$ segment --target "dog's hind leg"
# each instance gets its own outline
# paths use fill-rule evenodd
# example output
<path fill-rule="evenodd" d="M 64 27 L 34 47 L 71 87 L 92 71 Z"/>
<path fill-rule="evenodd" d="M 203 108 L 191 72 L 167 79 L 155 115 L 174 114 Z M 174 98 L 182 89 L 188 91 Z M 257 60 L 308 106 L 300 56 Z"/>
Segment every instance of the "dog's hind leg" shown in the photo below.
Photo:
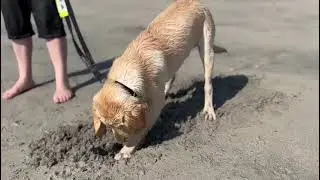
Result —
<path fill-rule="evenodd" d="M 170 79 L 168 79 L 170 80 L 166 82 L 165 87 L 164 93 L 166 97 L 168 94 L 168 93 L 170 90 L 175 79 L 175 75 Z"/>
<path fill-rule="evenodd" d="M 204 99 L 205 99 L 203 111 L 202 111 L 205 116 L 206 121 L 207 120 L 215 120 L 216 118 L 215 112 L 213 106 L 213 93 L 212 76 L 214 64 L 214 52 L 213 48 L 214 32 L 214 24 L 211 13 L 210 14 L 209 10 L 205 9 L 205 15 L 206 17 L 203 26 L 203 36 L 200 40 L 198 46 L 199 52 L 204 68 L 204 81 L 205 79 L 204 88 L 204 95 L 205 95 Z"/>

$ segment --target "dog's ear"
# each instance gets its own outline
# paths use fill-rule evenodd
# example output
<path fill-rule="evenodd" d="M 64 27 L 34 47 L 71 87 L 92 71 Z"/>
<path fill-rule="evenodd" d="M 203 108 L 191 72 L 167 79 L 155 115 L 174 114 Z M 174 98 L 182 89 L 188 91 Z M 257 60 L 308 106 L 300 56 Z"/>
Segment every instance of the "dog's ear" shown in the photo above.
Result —
<path fill-rule="evenodd" d="M 92 110 L 93 126 L 94 124 L 95 133 L 97 137 L 101 137 L 105 134 L 106 134 L 107 129 L 105 124 L 102 122 L 101 121 L 101 117 L 98 109 L 96 109 L 95 105 L 93 105 Z"/>
<path fill-rule="evenodd" d="M 101 121 L 96 118 L 93 118 L 95 131 L 96 136 L 100 138 L 105 134 L 106 134 L 106 125 L 101 122 Z"/>
<path fill-rule="evenodd" d="M 126 122 L 124 122 L 130 130 L 137 131 L 141 129 L 146 128 L 146 114 L 149 109 L 149 107 L 148 103 L 139 101 L 139 102 L 134 103 L 134 104 L 131 109 L 132 110 L 127 111 L 125 115 L 126 116 L 125 119 Z"/>

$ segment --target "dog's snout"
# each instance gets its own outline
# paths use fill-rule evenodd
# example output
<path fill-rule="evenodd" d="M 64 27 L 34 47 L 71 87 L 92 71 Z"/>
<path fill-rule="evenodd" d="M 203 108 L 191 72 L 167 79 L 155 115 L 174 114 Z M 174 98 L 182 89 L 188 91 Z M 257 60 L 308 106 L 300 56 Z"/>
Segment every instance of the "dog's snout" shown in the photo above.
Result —
<path fill-rule="evenodd" d="M 123 135 L 120 135 L 117 131 L 117 130 L 112 129 L 113 135 L 114 133 L 115 138 L 119 143 L 123 143 L 127 142 L 128 139 L 129 138 Z"/>

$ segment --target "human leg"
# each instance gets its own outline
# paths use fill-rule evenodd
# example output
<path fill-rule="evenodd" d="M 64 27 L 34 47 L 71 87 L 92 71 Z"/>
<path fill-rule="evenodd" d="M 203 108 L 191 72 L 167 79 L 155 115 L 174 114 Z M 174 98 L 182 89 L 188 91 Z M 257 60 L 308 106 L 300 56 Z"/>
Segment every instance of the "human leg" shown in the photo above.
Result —
<path fill-rule="evenodd" d="M 46 39 L 47 48 L 54 68 L 55 73 L 56 85 L 56 90 L 53 97 L 53 101 L 56 103 L 64 103 L 72 98 L 73 94 L 70 88 L 68 79 L 67 74 L 67 45 L 65 37 L 65 33 L 62 20 L 59 16 L 54 0 L 45 0 L 47 1 L 39 0 L 32 0 L 32 10 L 37 26 L 39 38 Z"/>
<path fill-rule="evenodd" d="M 8 38 L 12 40 L 12 44 L 13 50 L 17 60 L 19 76 L 18 79 L 14 85 L 3 93 L 2 98 L 6 100 L 13 98 L 27 90 L 31 89 L 34 85 L 32 78 L 32 68 L 31 64 L 32 56 L 32 35 L 34 35 L 30 20 L 30 8 L 28 1 L 10 0 L 1 0 L 1 8 L 5 24 L 6 29 L 8 34 Z"/>
<path fill-rule="evenodd" d="M 63 37 L 59 38 L 56 38 L 48 40 L 47 41 L 47 45 L 48 49 L 54 69 L 55 73 L 56 85 L 56 90 L 54 95 L 53 98 L 54 103 L 63 103 L 67 101 L 72 98 L 73 94 L 70 88 L 69 81 L 67 75 L 67 48 L 66 39 Z"/>

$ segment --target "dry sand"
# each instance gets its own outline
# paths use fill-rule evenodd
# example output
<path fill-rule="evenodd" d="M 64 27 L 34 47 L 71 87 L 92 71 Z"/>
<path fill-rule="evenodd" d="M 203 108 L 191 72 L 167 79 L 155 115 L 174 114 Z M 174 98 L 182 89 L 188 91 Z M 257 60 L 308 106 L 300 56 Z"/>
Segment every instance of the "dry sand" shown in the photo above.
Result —
<path fill-rule="evenodd" d="M 308 180 L 319 179 L 319 57 L 319 36 L 318 1 L 257 0 L 229 1 L 206 1 L 214 16 L 217 27 L 216 45 L 227 49 L 228 53 L 217 54 L 213 80 L 215 88 L 215 101 L 218 120 L 214 123 L 210 121 L 205 121 L 199 113 L 203 104 L 203 71 L 197 52 L 193 51 L 178 73 L 173 89 L 158 123 L 149 134 L 145 145 L 127 162 L 116 162 L 111 158 L 120 147 L 108 133 L 103 139 L 96 139 L 93 132 L 90 113 L 92 95 L 102 86 L 98 82 L 90 81 L 91 74 L 87 72 L 78 57 L 69 36 L 69 69 L 72 86 L 76 89 L 76 97 L 66 104 L 56 105 L 51 102 L 54 89 L 54 75 L 43 40 L 39 40 L 35 37 L 33 65 L 35 82 L 43 85 L 7 102 L 1 101 L 1 179 L 5 180 L 28 179 L 32 180 L 57 179 L 147 179 L 182 179 L 248 179 L 252 180 L 267 179 L 291 179 Z M 106 73 L 112 62 L 113 58 L 121 54 L 128 44 L 170 1 L 131 1 L 119 0 L 107 1 L 99 0 L 94 2 L 90 1 L 73 1 L 73 6 L 82 31 L 100 70 Z M 17 77 L 16 62 L 1 19 L 1 92 L 10 87 Z"/>

